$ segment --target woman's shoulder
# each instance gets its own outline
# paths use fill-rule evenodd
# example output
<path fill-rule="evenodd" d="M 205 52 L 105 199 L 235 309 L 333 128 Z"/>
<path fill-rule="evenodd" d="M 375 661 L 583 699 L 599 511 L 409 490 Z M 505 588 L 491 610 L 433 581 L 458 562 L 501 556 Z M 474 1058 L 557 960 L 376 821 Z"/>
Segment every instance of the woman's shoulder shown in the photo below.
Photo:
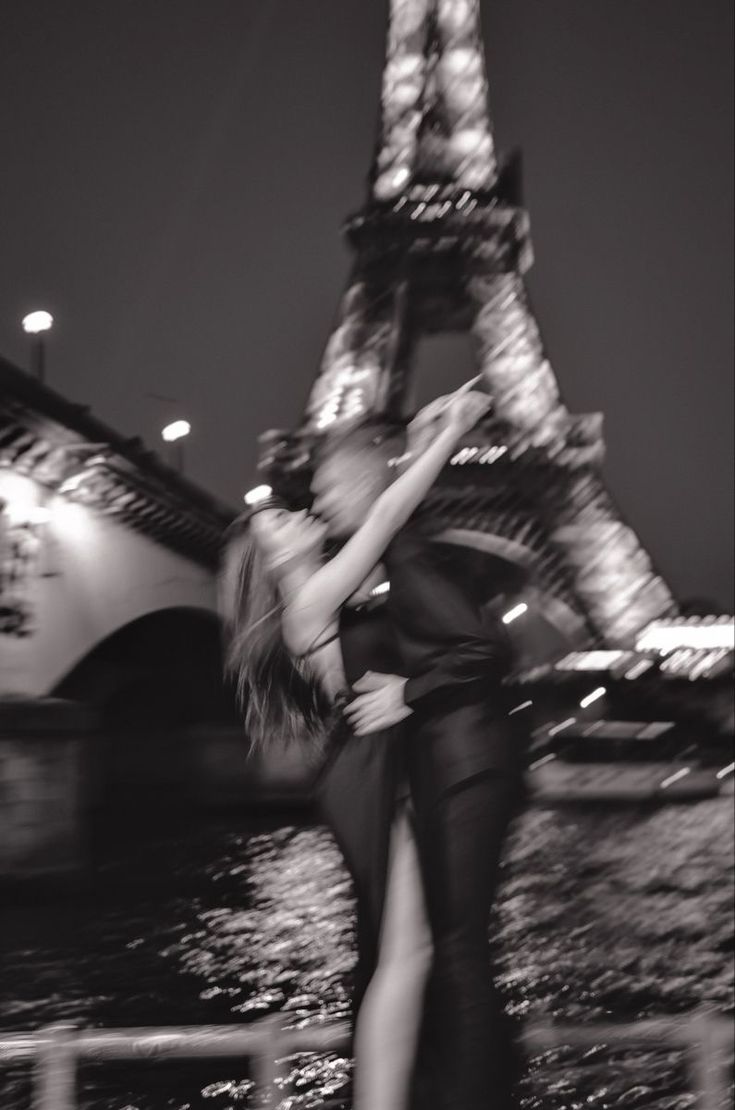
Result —
<path fill-rule="evenodd" d="M 326 630 L 319 636 L 303 651 L 297 656 L 298 659 L 305 660 L 312 657 L 328 646 L 337 642 L 340 638 L 340 630 L 338 626 Z"/>
<path fill-rule="evenodd" d="M 317 653 L 320 649 L 337 640 L 339 636 L 339 614 L 334 614 L 325 622 L 322 614 L 318 621 L 312 618 L 307 608 L 287 605 L 282 612 L 282 632 L 285 645 L 292 656 L 296 659 L 306 659 Z"/>

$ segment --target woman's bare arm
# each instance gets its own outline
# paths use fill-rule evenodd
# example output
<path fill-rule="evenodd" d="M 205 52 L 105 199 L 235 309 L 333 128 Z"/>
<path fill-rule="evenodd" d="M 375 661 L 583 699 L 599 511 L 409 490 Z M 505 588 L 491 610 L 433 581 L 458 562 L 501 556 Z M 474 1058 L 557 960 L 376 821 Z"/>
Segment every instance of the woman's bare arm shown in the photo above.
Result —
<path fill-rule="evenodd" d="M 345 545 L 340 552 L 311 577 L 290 600 L 284 619 L 284 631 L 292 651 L 304 651 L 339 610 L 346 600 L 360 585 L 379 560 L 387 547 L 424 498 L 443 468 L 462 434 L 476 423 L 490 404 L 486 395 L 466 393 L 449 400 L 447 407 L 448 421 L 422 455 L 378 498 L 360 529 Z"/>

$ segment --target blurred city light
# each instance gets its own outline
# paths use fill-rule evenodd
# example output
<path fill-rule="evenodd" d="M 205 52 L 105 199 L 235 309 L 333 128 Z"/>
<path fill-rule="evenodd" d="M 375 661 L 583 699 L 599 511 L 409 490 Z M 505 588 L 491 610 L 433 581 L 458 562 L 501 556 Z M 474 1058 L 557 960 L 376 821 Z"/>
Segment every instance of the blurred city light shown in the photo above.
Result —
<path fill-rule="evenodd" d="M 606 687 L 598 687 L 585 697 L 579 703 L 581 708 L 586 708 L 605 695 L 606 691 Z"/>
<path fill-rule="evenodd" d="M 53 324 L 53 316 L 48 312 L 44 310 L 38 310 L 30 313 L 23 317 L 21 322 L 24 331 L 28 334 L 38 334 L 50 330 Z"/>
<path fill-rule="evenodd" d="M 626 654 L 620 650 L 594 650 L 583 652 L 574 652 L 570 653 L 562 659 L 555 663 L 556 669 L 567 671 L 604 671 L 623 660 Z"/>
<path fill-rule="evenodd" d="M 735 649 L 735 624 L 732 617 L 696 618 L 692 621 L 687 620 L 663 622 L 655 621 L 642 631 L 636 643 L 636 649 L 641 652 L 648 651 L 670 652 L 678 648 L 709 649 L 725 648 L 731 650 Z"/>
<path fill-rule="evenodd" d="M 633 667 L 626 671 L 624 677 L 629 680 L 633 681 L 652 668 L 653 664 L 652 660 L 646 658 L 642 658 L 635 663 Z"/>
<path fill-rule="evenodd" d="M 528 607 L 526 603 L 519 603 L 505 614 L 502 619 L 505 624 L 510 624 L 528 611 Z"/>
<path fill-rule="evenodd" d="M 272 494 L 272 488 L 265 484 L 253 488 L 246 493 L 243 499 L 247 505 L 252 506 L 260 503 L 268 499 Z"/>
<path fill-rule="evenodd" d="M 191 430 L 191 426 L 189 422 L 185 420 L 177 420 L 163 427 L 161 434 L 164 441 L 169 442 L 174 442 L 183 438 L 189 435 Z"/>
<path fill-rule="evenodd" d="M 692 770 L 688 767 L 679 770 L 662 781 L 660 787 L 664 789 L 688 775 Z"/>
<path fill-rule="evenodd" d="M 534 770 L 553 761 L 557 758 L 556 753 L 550 753 L 529 764 L 529 770 Z"/>
<path fill-rule="evenodd" d="M 548 730 L 548 736 L 551 737 L 556 735 L 570 726 L 576 723 L 576 717 L 570 717 L 558 724 Z"/>

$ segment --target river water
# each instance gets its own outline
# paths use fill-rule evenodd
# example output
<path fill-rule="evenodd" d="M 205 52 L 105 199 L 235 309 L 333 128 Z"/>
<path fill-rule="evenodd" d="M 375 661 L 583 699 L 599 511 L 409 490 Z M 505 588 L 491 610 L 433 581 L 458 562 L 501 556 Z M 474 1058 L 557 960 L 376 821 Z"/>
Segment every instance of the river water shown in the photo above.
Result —
<path fill-rule="evenodd" d="M 129 811 L 97 833 L 93 885 L 72 898 L 0 908 L 0 1011 L 4 1030 L 28 1030 L 56 1020 L 85 1026 L 119 1026 L 242 1022 L 281 1009 L 298 1021 L 346 1016 L 346 981 L 352 961 L 353 917 L 350 884 L 327 831 L 295 815 L 257 819 L 235 816 L 145 822 Z M 518 822 L 509 848 L 502 895 L 491 929 L 500 946 L 509 1008 L 521 1018 L 552 1016 L 575 1021 L 680 1014 L 706 1001 L 723 1014 L 733 1014 L 732 937 L 733 823 L 730 798 L 653 809 L 532 806 Z M 682 1110 L 695 1106 L 680 1053 L 665 1049 L 620 1055 L 601 1045 L 590 1051 L 557 1050 L 533 1056 L 523 1102 L 525 1110 Z M 245 1062 L 142 1062 L 83 1066 L 80 1075 L 80 1106 L 85 1110 L 238 1110 L 255 1105 Z M 341 1088 L 350 1070 L 345 1058 L 307 1054 L 290 1060 L 291 1092 L 285 1091 L 280 1110 L 305 1110 Z M 0 1072 L 0 1106 L 5 1110 L 28 1110 L 30 1095 L 28 1070 L 18 1065 Z"/>

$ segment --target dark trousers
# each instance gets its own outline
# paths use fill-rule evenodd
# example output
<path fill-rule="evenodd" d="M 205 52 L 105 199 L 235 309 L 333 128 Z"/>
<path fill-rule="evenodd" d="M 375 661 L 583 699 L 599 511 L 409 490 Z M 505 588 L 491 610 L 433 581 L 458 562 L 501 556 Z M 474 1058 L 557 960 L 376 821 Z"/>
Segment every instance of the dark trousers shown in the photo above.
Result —
<path fill-rule="evenodd" d="M 352 978 L 352 1001 L 353 1017 L 357 1013 L 377 963 L 388 868 L 391 831 L 394 814 L 398 760 L 400 752 L 395 734 L 388 731 L 365 738 L 358 738 L 346 734 L 342 743 L 336 745 L 316 783 L 315 795 L 323 819 L 329 828 L 340 849 L 353 883 L 356 907 L 356 963 Z"/>
<path fill-rule="evenodd" d="M 498 885 L 502 847 L 508 827 L 522 800 L 522 777 L 516 772 L 491 771 L 477 775 L 438 797 L 422 798 L 419 790 L 414 797 L 417 842 L 434 949 L 434 962 L 426 1000 L 424 1027 L 416 1066 L 414 1110 L 508 1110 L 515 1106 L 513 1091 L 522 1068 L 519 1052 L 495 982 L 488 936 L 489 916 Z"/>

